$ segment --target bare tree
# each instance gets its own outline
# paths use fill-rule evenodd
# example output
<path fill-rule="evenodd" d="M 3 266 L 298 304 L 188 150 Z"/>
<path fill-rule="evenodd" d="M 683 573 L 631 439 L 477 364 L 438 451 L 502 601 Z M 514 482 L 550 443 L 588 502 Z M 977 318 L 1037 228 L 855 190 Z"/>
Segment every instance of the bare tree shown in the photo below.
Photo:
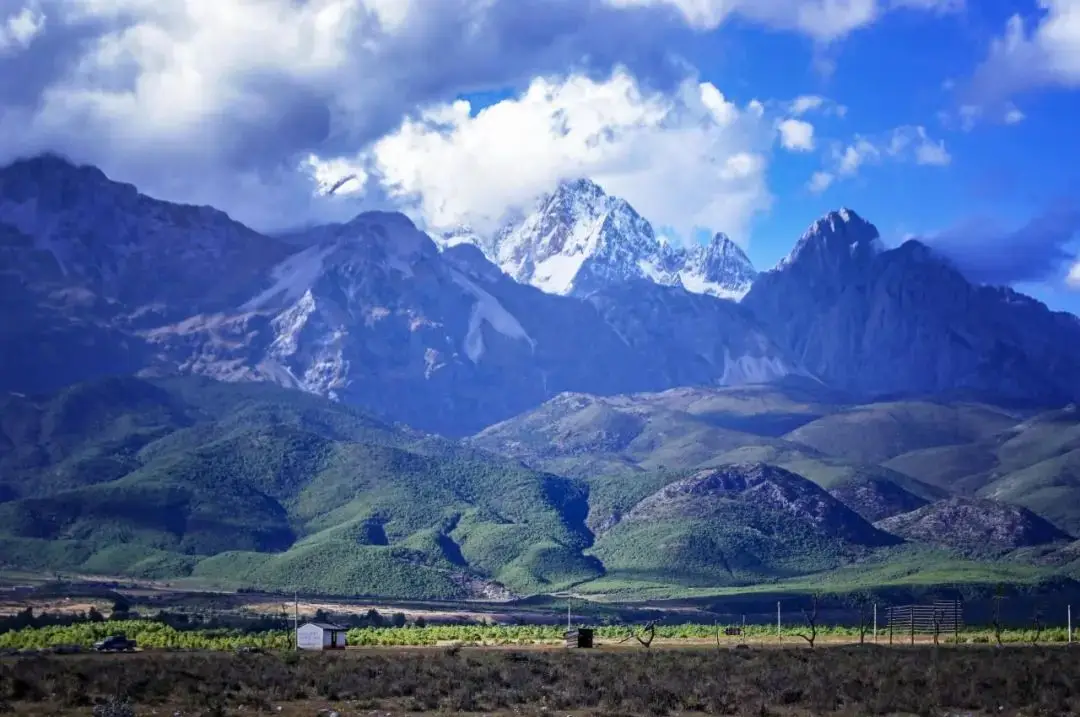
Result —
<path fill-rule="evenodd" d="M 809 629 L 809 634 L 803 633 L 798 633 L 798 635 L 808 642 L 810 649 L 813 649 L 816 640 L 817 634 L 818 602 L 818 596 L 815 594 L 812 598 L 811 610 L 809 613 L 803 608 L 802 613 L 803 617 Z"/>
<path fill-rule="evenodd" d="M 641 645 L 647 649 L 649 648 L 655 636 L 655 622 L 649 622 L 641 632 L 640 634 L 635 633 L 634 636 Z"/>
<path fill-rule="evenodd" d="M 859 627 L 859 645 L 865 644 L 865 639 L 866 635 L 870 629 L 870 613 L 869 596 L 865 594 L 861 594 L 857 599 L 857 603 Z"/>
<path fill-rule="evenodd" d="M 632 639 L 635 639 L 646 648 L 649 648 L 655 636 L 655 622 L 649 622 L 640 633 L 636 632 L 632 627 L 628 628 L 629 632 L 618 644 L 622 644 Z"/>

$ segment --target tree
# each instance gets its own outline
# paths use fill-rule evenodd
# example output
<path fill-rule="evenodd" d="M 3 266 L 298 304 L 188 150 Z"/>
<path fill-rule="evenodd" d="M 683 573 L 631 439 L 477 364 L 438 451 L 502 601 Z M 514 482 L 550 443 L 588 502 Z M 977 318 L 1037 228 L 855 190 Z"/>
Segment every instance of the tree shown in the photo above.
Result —
<path fill-rule="evenodd" d="M 808 642 L 810 649 L 814 648 L 817 635 L 818 601 L 818 597 L 816 594 L 812 597 L 811 610 L 809 613 L 804 609 L 802 611 L 803 617 L 809 629 L 809 633 L 799 633 L 799 636 Z"/>
<path fill-rule="evenodd" d="M 414 626 L 418 628 L 425 628 L 427 625 L 426 620 L 422 616 L 418 616 L 414 621 Z"/>
<path fill-rule="evenodd" d="M 394 628 L 403 628 L 407 623 L 407 618 L 405 614 L 400 612 L 395 612 L 391 618 L 391 622 Z"/>
<path fill-rule="evenodd" d="M 112 619 L 127 619 L 130 613 L 131 605 L 127 598 L 122 595 L 118 595 L 114 601 L 111 615 Z"/>
<path fill-rule="evenodd" d="M 645 627 L 640 634 L 635 634 L 634 636 L 641 645 L 648 649 L 651 645 L 652 642 L 655 637 L 655 622 L 649 622 Z"/>

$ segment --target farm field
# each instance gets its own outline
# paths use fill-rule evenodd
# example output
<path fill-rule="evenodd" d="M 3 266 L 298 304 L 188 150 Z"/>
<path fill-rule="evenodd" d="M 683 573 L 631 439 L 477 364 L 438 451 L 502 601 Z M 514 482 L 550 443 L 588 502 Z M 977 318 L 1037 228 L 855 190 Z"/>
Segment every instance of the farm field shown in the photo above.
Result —
<path fill-rule="evenodd" d="M 1080 665 L 1071 650 L 1063 647 L 899 647 L 890 649 L 867 646 L 777 650 L 692 649 L 582 650 L 449 649 L 411 650 L 380 648 L 333 653 L 290 653 L 234 654 L 218 652 L 17 657 L 0 659 L 0 706 L 17 715 L 89 715 L 94 706 L 109 700 L 128 703 L 132 714 L 231 715 L 262 713 L 288 715 L 368 715 L 437 713 L 620 715 L 713 714 L 744 715 L 992 715 L 1075 714 L 1080 708 Z"/>
<path fill-rule="evenodd" d="M 45 650 L 62 646 L 77 646 L 88 648 L 96 641 L 113 634 L 123 634 L 136 641 L 141 650 L 198 650 L 217 651 L 253 648 L 268 650 L 286 650 L 292 647 L 291 630 L 253 632 L 235 628 L 181 629 L 152 620 L 122 620 L 24 628 L 0 633 L 0 650 L 15 651 Z M 493 647 L 556 646 L 563 642 L 564 627 L 553 625 L 434 625 L 421 627 L 357 627 L 348 630 L 347 639 L 351 648 L 476 646 Z M 741 643 L 755 647 L 806 646 L 809 632 L 805 625 L 788 625 L 777 635 L 775 626 L 747 625 L 738 636 L 724 634 L 725 626 L 697 624 L 655 626 L 655 645 L 731 647 Z M 1002 630 L 1000 637 L 1003 643 L 1016 644 L 1030 643 L 1057 644 L 1068 642 L 1067 629 L 1045 628 L 1038 631 L 1019 629 Z M 642 635 L 642 626 L 608 625 L 594 628 L 598 645 L 641 647 L 633 635 Z M 951 633 L 938 635 L 940 644 L 989 645 L 998 641 L 994 631 L 988 628 L 966 628 L 955 635 Z M 859 628 L 818 626 L 815 644 L 855 644 L 860 642 Z M 889 645 L 890 638 L 887 630 L 878 630 L 877 645 Z M 894 646 L 910 643 L 909 635 L 896 633 L 892 639 Z M 915 638 L 916 644 L 933 643 L 933 635 L 919 634 Z M 876 642 L 869 628 L 861 638 L 866 643 Z"/>

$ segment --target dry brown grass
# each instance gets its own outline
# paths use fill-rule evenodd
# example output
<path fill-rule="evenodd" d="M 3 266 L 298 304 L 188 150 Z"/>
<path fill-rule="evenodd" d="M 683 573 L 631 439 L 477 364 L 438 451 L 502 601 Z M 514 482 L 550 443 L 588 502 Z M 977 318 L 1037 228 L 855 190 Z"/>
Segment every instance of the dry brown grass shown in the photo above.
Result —
<path fill-rule="evenodd" d="M 137 714 L 294 714 L 316 715 L 315 706 L 335 709 L 343 716 L 386 710 L 396 714 L 434 712 L 644 714 L 697 713 L 743 715 L 856 714 L 988 714 L 1063 715 L 1080 713 L 1080 664 L 1075 651 L 1064 648 L 914 648 L 833 647 L 814 650 L 653 650 L 541 651 L 511 650 L 374 650 L 313 654 L 143 653 L 130 655 L 35 656 L 0 660 L 0 702 L 19 714 L 89 714 L 95 701 L 122 694 L 138 707 Z"/>

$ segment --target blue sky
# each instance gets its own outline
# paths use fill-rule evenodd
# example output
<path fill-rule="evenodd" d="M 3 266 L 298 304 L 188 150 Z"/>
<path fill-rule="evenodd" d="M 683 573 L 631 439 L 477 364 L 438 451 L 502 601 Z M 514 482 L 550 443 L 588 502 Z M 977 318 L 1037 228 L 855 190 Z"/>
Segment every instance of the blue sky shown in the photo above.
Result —
<path fill-rule="evenodd" d="M 888 244 L 922 235 L 976 281 L 1018 286 L 1057 307 L 1080 312 L 1076 230 L 1080 223 L 1076 121 L 1080 113 L 1080 0 L 259 0 L 174 0 L 89 3 L 70 0 L 12 0 L 0 4 L 0 162 L 46 150 L 62 153 L 161 198 L 216 206 L 259 229 L 270 231 L 309 222 L 342 219 L 371 208 L 403 210 L 430 231 L 468 224 L 484 232 L 564 179 L 589 175 L 679 241 L 720 229 L 744 244 L 757 267 L 773 266 L 815 217 L 845 205 L 877 224 Z M 348 176 L 355 178 L 331 197 L 318 191 Z"/>

